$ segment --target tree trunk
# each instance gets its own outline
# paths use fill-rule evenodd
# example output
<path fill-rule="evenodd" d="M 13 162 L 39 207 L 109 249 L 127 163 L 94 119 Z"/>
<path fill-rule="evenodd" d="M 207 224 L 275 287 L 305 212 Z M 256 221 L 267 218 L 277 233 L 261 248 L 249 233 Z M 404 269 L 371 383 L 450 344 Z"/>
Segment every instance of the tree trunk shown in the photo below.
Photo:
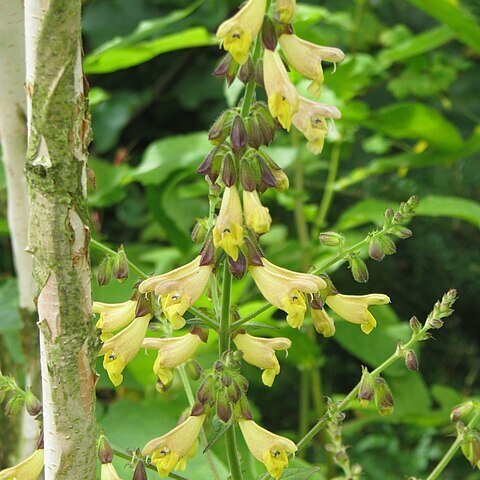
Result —
<path fill-rule="evenodd" d="M 91 276 L 88 253 L 89 235 L 86 196 L 86 160 L 88 140 L 90 130 L 82 71 L 81 18 L 81 0 L 25 0 L 26 82 L 28 113 L 28 143 L 26 173 L 29 189 L 31 211 L 29 231 L 29 248 L 34 257 L 34 276 L 39 291 L 38 302 L 40 336 L 45 445 L 45 479 L 96 479 L 94 396 L 96 377 L 94 366 L 97 350 L 96 332 L 91 311 Z"/>
<path fill-rule="evenodd" d="M 27 360 L 25 367 L 26 386 L 31 387 L 36 395 L 40 396 L 40 368 L 39 364 L 37 319 L 34 301 L 36 290 L 32 274 L 32 256 L 25 251 L 28 243 L 28 217 L 29 213 L 26 181 L 24 171 L 27 144 L 26 129 L 25 61 L 23 0 L 0 0 L 0 136 L 7 183 L 8 219 L 19 292 L 19 304 L 24 326 L 22 337 Z M 0 448 L 0 457 L 2 449 L 14 451 L 18 442 L 20 447 L 19 457 L 24 458 L 30 455 L 36 447 L 38 429 L 37 422 L 24 410 L 22 425 L 22 435 L 13 437 L 7 442 L 2 442 Z M 4 368 L 4 373 L 14 373 L 9 370 Z M 8 360 L 3 358 L 4 365 L 9 364 Z"/>

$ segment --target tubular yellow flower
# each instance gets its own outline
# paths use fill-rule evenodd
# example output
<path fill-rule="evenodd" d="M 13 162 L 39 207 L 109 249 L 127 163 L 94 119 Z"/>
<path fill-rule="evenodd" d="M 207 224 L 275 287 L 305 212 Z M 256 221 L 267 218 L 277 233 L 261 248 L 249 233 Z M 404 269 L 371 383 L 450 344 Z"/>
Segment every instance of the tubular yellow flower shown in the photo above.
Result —
<path fill-rule="evenodd" d="M 216 35 L 223 43 L 224 49 L 228 51 L 239 64 L 243 65 L 247 61 L 251 44 L 261 28 L 266 10 L 266 0 L 249 0 L 234 16 L 221 24 L 218 29 Z"/>
<path fill-rule="evenodd" d="M 313 324 L 317 333 L 321 334 L 325 337 L 332 337 L 335 333 L 335 327 L 333 319 L 328 315 L 325 309 L 317 309 L 311 308 L 311 313 Z"/>
<path fill-rule="evenodd" d="M 183 316 L 187 309 L 196 302 L 203 292 L 207 284 L 214 265 L 200 265 L 201 256 L 197 256 L 193 261 L 185 265 L 167 273 L 149 278 L 143 281 L 138 287 L 140 293 L 145 293 L 153 291 L 161 297 L 161 301 L 163 312 L 175 330 L 182 328 L 186 322 Z"/>
<path fill-rule="evenodd" d="M 243 205 L 246 225 L 257 234 L 263 234 L 269 232 L 272 220 L 268 208 L 262 205 L 257 191 L 249 191 L 243 190 Z"/>
<path fill-rule="evenodd" d="M 276 0 L 275 5 L 275 18 L 280 22 L 286 24 L 291 23 L 296 13 L 296 0 Z"/>
<path fill-rule="evenodd" d="M 245 361 L 263 370 L 262 376 L 262 380 L 265 385 L 271 387 L 275 379 L 275 376 L 279 374 L 280 370 L 280 366 L 277 358 L 275 354 L 275 350 L 286 350 L 291 347 L 291 340 L 282 337 L 276 338 L 269 338 L 255 337 L 246 333 L 240 333 L 234 337 L 233 341 L 239 350 L 243 351 L 243 357 Z"/>
<path fill-rule="evenodd" d="M 129 326 L 121 331 L 105 342 L 99 352 L 99 356 L 104 355 L 103 367 L 106 369 L 110 379 L 115 386 L 119 386 L 123 382 L 123 377 L 122 373 L 127 363 L 133 359 L 139 350 L 144 339 L 152 314 L 136 318 Z"/>
<path fill-rule="evenodd" d="M 197 334 L 188 333 L 180 337 L 168 338 L 146 338 L 142 344 L 142 348 L 155 349 L 159 351 L 153 368 L 154 372 L 160 379 L 165 386 L 172 381 L 173 375 L 171 369 L 180 365 L 189 359 L 195 352 L 201 342 L 200 338 Z"/>
<path fill-rule="evenodd" d="M 387 295 L 381 294 L 372 294 L 360 296 L 338 294 L 328 295 L 325 301 L 330 308 L 340 316 L 346 320 L 353 323 L 360 324 L 362 330 L 365 334 L 369 334 L 376 326 L 377 322 L 367 308 L 371 305 L 380 305 L 387 304 L 391 301 Z"/>
<path fill-rule="evenodd" d="M 248 448 L 254 457 L 265 465 L 269 474 L 276 479 L 280 477 L 283 471 L 288 465 L 287 453 L 296 453 L 297 447 L 294 442 L 284 437 L 272 433 L 257 424 L 252 420 L 247 420 L 243 419 L 238 422 Z"/>
<path fill-rule="evenodd" d="M 262 258 L 263 266 L 250 266 L 249 270 L 257 286 L 267 301 L 279 309 L 284 310 L 287 314 L 287 322 L 294 328 L 300 328 L 303 323 L 306 310 L 306 304 L 304 294 L 313 294 L 326 287 L 324 280 L 313 275 L 294 272 L 277 266 Z"/>
<path fill-rule="evenodd" d="M 0 471 L 0 480 L 37 480 L 42 472 L 44 465 L 44 449 L 37 449 L 33 454 L 16 466 Z"/>
<path fill-rule="evenodd" d="M 324 118 L 341 119 L 341 112 L 334 106 L 313 102 L 302 97 L 300 97 L 299 107 L 298 111 L 293 117 L 293 123 L 297 129 L 303 133 L 308 141 L 307 147 L 313 154 L 319 154 L 323 150 L 324 140 L 328 132 L 328 127 Z"/>
<path fill-rule="evenodd" d="M 235 262 L 238 258 L 238 249 L 243 243 L 243 224 L 242 209 L 240 199 L 237 188 L 234 184 L 232 187 L 226 187 L 223 196 L 220 211 L 216 220 L 215 226 L 213 230 L 213 239 L 215 248 L 222 248 Z"/>
<path fill-rule="evenodd" d="M 121 480 L 116 471 L 112 463 L 106 463 L 101 465 L 101 480 Z"/>
<path fill-rule="evenodd" d="M 93 312 L 101 314 L 96 326 L 96 327 L 102 330 L 101 340 L 104 341 L 111 337 L 111 332 L 117 331 L 131 323 L 135 317 L 136 301 L 129 300 L 122 303 L 111 304 L 99 302 L 93 302 Z"/>
<path fill-rule="evenodd" d="M 267 49 L 264 52 L 263 62 L 265 87 L 268 98 L 268 103 L 269 109 L 273 117 L 277 118 L 281 125 L 288 131 L 290 130 L 293 115 L 298 111 L 299 97 L 293 84 L 291 83 L 284 65 L 278 53 Z"/>
<path fill-rule="evenodd" d="M 186 465 L 186 460 L 194 456 L 196 452 L 197 438 L 201 429 L 205 418 L 205 414 L 200 416 L 191 416 L 185 421 L 166 434 L 150 441 L 142 450 L 142 455 L 152 455 L 151 461 L 156 467 L 161 477 L 166 477 L 174 470 L 184 469 Z"/>
<path fill-rule="evenodd" d="M 307 78 L 313 81 L 307 89 L 312 95 L 318 98 L 321 93 L 324 76 L 321 62 L 323 60 L 335 63 L 343 60 L 345 56 L 341 49 L 335 48 L 320 46 L 302 39 L 293 34 L 285 34 L 280 36 L 279 41 L 283 52 L 290 65 Z"/>

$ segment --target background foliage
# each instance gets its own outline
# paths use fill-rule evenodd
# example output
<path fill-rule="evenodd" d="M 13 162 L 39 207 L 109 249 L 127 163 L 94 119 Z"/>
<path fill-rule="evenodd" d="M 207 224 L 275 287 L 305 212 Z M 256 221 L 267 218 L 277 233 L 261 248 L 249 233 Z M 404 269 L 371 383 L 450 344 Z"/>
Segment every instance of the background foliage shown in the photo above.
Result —
<path fill-rule="evenodd" d="M 318 243 L 316 234 L 323 230 L 339 230 L 353 244 L 382 222 L 383 211 L 417 193 L 422 201 L 411 227 L 415 237 L 398 245 L 398 254 L 370 267 L 369 285 L 355 284 L 344 264 L 332 276 L 340 291 L 359 294 L 378 290 L 392 297 L 392 306 L 376 310 L 379 326 L 368 338 L 339 320 L 335 338 L 311 340 L 279 323 L 269 312 L 258 320 L 280 327 L 282 336 L 295 337 L 289 357 L 282 362 L 282 373 L 271 390 L 262 389 L 258 371 L 246 367 L 251 384 L 250 395 L 266 428 L 295 436 L 298 420 L 298 370 L 320 365 L 323 375 L 323 394 L 334 398 L 353 387 L 360 375 L 360 364 L 375 367 L 391 354 L 398 339 L 408 337 L 408 319 L 414 314 L 423 319 L 441 293 L 455 286 L 460 294 L 455 314 L 420 356 L 421 372 L 412 374 L 400 364 L 386 371 L 397 405 L 392 417 L 380 418 L 375 411 L 355 409 L 343 428 L 351 459 L 364 467 L 367 479 L 397 479 L 405 475 L 424 475 L 448 447 L 453 429 L 448 417 L 450 407 L 466 397 L 479 394 L 480 355 L 479 305 L 480 241 L 480 98 L 478 91 L 480 44 L 480 7 L 477 1 L 415 0 L 400 2 L 393 0 L 326 0 L 301 3 L 295 26 L 297 35 L 321 44 L 341 47 L 348 54 L 332 77 L 330 66 L 325 69 L 327 80 L 321 101 L 339 106 L 343 115 L 320 158 L 308 152 L 301 137 L 281 135 L 271 155 L 290 175 L 292 187 L 284 193 L 269 193 L 264 201 L 270 209 L 275 225 L 262 241 L 269 259 L 288 268 L 298 269 L 302 259 L 294 217 L 296 199 L 301 196 L 312 235 L 307 247 L 314 265 L 332 254 Z M 164 272 L 193 255 L 197 248 L 189 238 L 196 218 L 208 214 L 207 185 L 194 171 L 210 148 L 205 133 L 220 111 L 237 100 L 242 85 L 235 83 L 229 89 L 211 74 L 220 56 L 212 31 L 239 4 L 235 1 L 138 0 L 133 8 L 130 0 L 89 0 L 84 8 L 85 71 L 91 86 L 90 99 L 94 137 L 89 164 L 94 173 L 96 187 L 90 190 L 90 205 L 95 237 L 115 246 L 123 243 L 130 258 L 148 272 Z M 135 448 L 172 427 L 187 403 L 179 381 L 163 396 L 154 389 L 153 358 L 141 353 L 127 368 L 123 387 L 114 391 L 102 368 L 98 392 L 99 421 L 114 446 Z M 4 177 L 0 170 L 0 331 L 9 350 L 22 362 L 18 334 L 21 327 L 14 300 L 16 288 L 10 256 Z M 235 283 L 234 298 L 247 312 L 263 304 L 250 280 Z M 95 299 L 102 301 L 124 301 L 135 279 L 132 275 L 127 284 L 112 283 L 100 290 L 94 282 Z M 332 476 L 320 438 L 302 461 L 322 467 L 309 478 L 320 479 Z M 319 207 L 326 184 L 328 167 L 339 158 L 339 169 L 333 184 L 334 201 L 325 218 Z M 450 465 L 445 478 L 474 480 L 477 476 L 460 456 Z M 184 474 L 191 479 L 210 476 L 205 459 L 198 455 Z M 207 368 L 215 356 L 215 338 L 200 353 L 198 361 Z M 295 188 L 295 160 L 299 155 L 304 164 L 304 189 Z M 222 449 L 214 447 L 220 473 L 226 474 Z M 246 460 L 249 478 L 255 478 L 258 464 Z M 102 255 L 92 251 L 93 264 L 98 265 Z M 300 80 L 296 87 L 303 92 L 306 86 Z M 242 456 L 250 458 L 242 445 Z"/>

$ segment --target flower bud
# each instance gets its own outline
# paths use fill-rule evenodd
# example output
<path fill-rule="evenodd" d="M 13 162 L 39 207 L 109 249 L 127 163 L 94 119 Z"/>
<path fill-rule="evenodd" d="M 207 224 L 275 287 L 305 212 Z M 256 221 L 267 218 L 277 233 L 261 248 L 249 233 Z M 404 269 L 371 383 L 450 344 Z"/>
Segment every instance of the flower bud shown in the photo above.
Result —
<path fill-rule="evenodd" d="M 264 78 L 263 60 L 264 59 L 260 58 L 257 63 L 255 73 L 255 80 L 256 84 L 262 87 L 265 87 Z"/>
<path fill-rule="evenodd" d="M 381 377 L 376 377 L 374 381 L 375 402 L 378 411 L 382 416 L 386 416 L 392 414 L 394 410 L 394 401 L 392 393 L 386 381 Z"/>
<path fill-rule="evenodd" d="M 135 313 L 135 318 L 142 317 L 143 317 L 153 312 L 152 311 L 150 300 L 148 296 L 146 295 L 140 295 L 137 301 L 137 303 Z"/>
<path fill-rule="evenodd" d="M 113 451 L 107 439 L 104 435 L 101 435 L 98 442 L 97 454 L 100 461 L 103 464 L 111 463 L 113 458 Z"/>
<path fill-rule="evenodd" d="M 247 267 L 247 261 L 244 255 L 241 250 L 239 250 L 237 260 L 233 260 L 230 256 L 228 257 L 229 269 L 231 273 L 235 278 L 240 279 L 244 277 Z"/>
<path fill-rule="evenodd" d="M 405 220 L 404 216 L 399 212 L 395 212 L 393 219 L 393 223 L 403 223 Z"/>
<path fill-rule="evenodd" d="M 384 259 L 385 255 L 383 251 L 381 243 L 378 237 L 375 236 L 371 238 L 369 245 L 369 255 L 372 259 L 380 262 Z"/>
<path fill-rule="evenodd" d="M 253 420 L 253 415 L 251 410 L 247 399 L 245 395 L 242 395 L 240 399 L 237 404 L 240 418 L 242 418 L 248 420 Z"/>
<path fill-rule="evenodd" d="M 212 402 L 215 396 L 215 380 L 212 375 L 208 375 L 203 382 L 199 388 L 197 392 L 197 399 L 203 406 Z"/>
<path fill-rule="evenodd" d="M 230 54 L 226 54 L 216 68 L 213 73 L 214 76 L 226 78 L 228 86 L 230 86 L 236 78 L 239 67 L 239 65 L 233 58 Z"/>
<path fill-rule="evenodd" d="M 355 281 L 359 283 L 367 283 L 369 278 L 369 273 L 366 265 L 364 261 L 358 256 L 354 255 L 355 256 L 350 256 L 348 260 L 350 265 L 352 275 Z"/>
<path fill-rule="evenodd" d="M 358 398 L 361 406 L 364 407 L 368 406 L 369 402 L 373 399 L 375 394 L 374 387 L 374 380 L 372 376 L 365 367 L 362 367 L 363 372 L 361 377 L 359 390 L 358 394 Z"/>
<path fill-rule="evenodd" d="M 417 317 L 413 316 L 409 321 L 410 327 L 413 333 L 416 334 L 421 330 L 422 326 L 420 322 L 418 321 Z"/>
<path fill-rule="evenodd" d="M 99 286 L 103 286 L 108 284 L 110 282 L 112 273 L 113 261 L 112 257 L 108 256 L 103 259 L 99 267 L 97 275 L 97 281 Z"/>
<path fill-rule="evenodd" d="M 443 327 L 444 323 L 443 320 L 442 320 L 438 318 L 430 318 L 427 320 L 427 324 L 431 327 L 429 328 L 438 329 L 439 329 Z"/>
<path fill-rule="evenodd" d="M 240 169 L 240 173 L 241 181 L 243 189 L 250 192 L 255 190 L 256 182 L 255 173 L 252 164 L 252 160 L 246 157 L 244 157 L 241 162 Z"/>
<path fill-rule="evenodd" d="M 284 24 L 290 24 L 292 21 L 296 13 L 296 0 L 277 0 L 275 3 L 275 13 L 274 15 L 276 20 Z"/>
<path fill-rule="evenodd" d="M 248 144 L 248 134 L 245 125 L 244 121 L 241 115 L 236 115 L 231 128 L 230 137 L 232 149 L 237 157 L 241 157 L 243 154 Z"/>
<path fill-rule="evenodd" d="M 242 391 L 239 385 L 234 381 L 227 387 L 227 395 L 231 402 L 235 403 L 236 404 L 240 399 L 242 395 Z"/>
<path fill-rule="evenodd" d="M 27 411 L 31 416 L 35 417 L 40 413 L 42 412 L 42 404 L 32 392 L 29 388 L 26 392 L 25 399 L 25 404 Z"/>
<path fill-rule="evenodd" d="M 276 188 L 277 185 L 277 181 L 272 171 L 265 161 L 261 155 L 256 156 L 257 161 L 260 171 L 260 189 L 262 192 L 269 188 Z"/>
<path fill-rule="evenodd" d="M 197 219 L 197 221 L 192 231 L 191 235 L 192 241 L 196 243 L 200 243 L 204 242 L 208 230 L 207 223 L 205 219 Z"/>
<path fill-rule="evenodd" d="M 275 50 L 278 42 L 277 35 L 275 31 L 275 28 L 272 22 L 268 16 L 265 16 L 262 28 L 261 38 L 263 46 L 265 49 L 273 51 Z"/>
<path fill-rule="evenodd" d="M 227 423 L 230 419 L 232 415 L 232 410 L 230 400 L 224 391 L 220 391 L 217 396 L 216 407 L 216 413 L 218 417 L 222 422 Z"/>
<path fill-rule="evenodd" d="M 253 243 L 251 239 L 247 237 L 245 240 L 245 245 L 247 249 L 247 253 L 248 263 L 249 266 L 263 266 L 262 257 L 262 253 L 260 249 Z"/>
<path fill-rule="evenodd" d="M 200 259 L 199 266 L 205 266 L 214 264 L 215 250 L 212 235 L 210 234 L 206 240 L 200 252 Z"/>
<path fill-rule="evenodd" d="M 392 228 L 389 232 L 394 235 L 401 239 L 405 239 L 410 238 L 413 234 L 411 230 L 405 227 L 401 226 L 397 226 Z"/>
<path fill-rule="evenodd" d="M 234 114 L 234 112 L 230 110 L 226 110 L 218 117 L 212 126 L 209 131 L 208 138 L 210 142 L 214 145 L 220 145 L 228 136 L 232 122 L 232 118 Z"/>
<path fill-rule="evenodd" d="M 385 227 L 389 225 L 392 221 L 395 213 L 393 209 L 391 208 L 389 208 L 385 211 L 384 216 L 384 225 Z"/>
<path fill-rule="evenodd" d="M 242 391 L 242 392 L 246 393 L 248 390 L 249 384 L 248 380 L 244 377 L 240 375 L 238 375 L 235 379 L 236 382 Z"/>
<path fill-rule="evenodd" d="M 14 415 L 18 414 L 24 403 L 24 401 L 21 395 L 13 395 L 8 401 L 5 405 L 5 407 L 4 411 L 6 416 L 14 416 Z"/>
<path fill-rule="evenodd" d="M 204 414 L 205 412 L 205 405 L 200 402 L 197 399 L 193 405 L 191 409 L 190 415 L 193 416 L 200 416 Z"/>
<path fill-rule="evenodd" d="M 112 272 L 114 277 L 121 283 L 124 283 L 127 279 L 129 274 L 129 270 L 128 261 L 122 245 L 116 255 L 113 265 L 113 269 Z"/>
<path fill-rule="evenodd" d="M 385 255 L 391 255 L 396 253 L 396 248 L 395 244 L 389 237 L 385 235 L 382 235 L 377 237 L 380 243 L 381 247 L 382 250 Z"/>
<path fill-rule="evenodd" d="M 465 418 L 466 417 L 471 413 L 474 407 L 474 405 L 473 401 L 469 400 L 453 407 L 451 411 L 450 416 L 451 421 L 456 423 L 458 421 Z"/>
<path fill-rule="evenodd" d="M 472 468 L 476 468 L 480 469 L 480 434 L 475 431 L 467 434 L 465 441 L 462 442 L 461 447 L 463 453 L 465 457 L 471 464 Z"/>
<path fill-rule="evenodd" d="M 231 153 L 226 153 L 223 164 L 222 179 L 227 187 L 231 187 L 235 184 L 237 176 L 236 171 L 234 159 Z"/>
<path fill-rule="evenodd" d="M 256 119 L 255 115 L 250 115 L 247 120 L 248 140 L 248 144 L 253 148 L 258 149 L 263 143 L 263 138 L 262 133 Z"/>
<path fill-rule="evenodd" d="M 412 371 L 417 371 L 419 370 L 419 366 L 417 357 L 414 351 L 410 349 L 406 352 L 405 357 L 405 364 L 408 369 Z"/>
<path fill-rule="evenodd" d="M 156 384 L 155 386 L 158 393 L 162 394 L 168 391 L 171 387 L 173 383 L 172 381 L 171 381 L 167 383 L 163 383 L 161 379 L 159 378 L 157 378 Z"/>
<path fill-rule="evenodd" d="M 190 379 L 191 379 L 195 381 L 199 379 L 200 379 L 202 373 L 202 369 L 198 362 L 195 361 L 195 360 L 191 360 L 187 362 L 186 367 L 186 372 Z"/>
<path fill-rule="evenodd" d="M 320 233 L 319 239 L 323 246 L 324 245 L 330 247 L 335 247 L 340 245 L 344 243 L 344 236 L 336 232 L 330 231 L 327 232 L 324 232 Z"/>
<path fill-rule="evenodd" d="M 147 474 L 144 462 L 140 459 L 137 463 L 132 480 L 148 480 Z"/>
<path fill-rule="evenodd" d="M 215 184 L 218 177 L 222 168 L 223 163 L 223 159 L 225 155 L 225 149 L 217 146 L 210 151 L 202 163 L 196 171 L 196 173 L 207 176 L 211 184 Z"/>
<path fill-rule="evenodd" d="M 196 325 L 193 325 L 190 329 L 190 333 L 194 335 L 197 335 L 203 343 L 207 343 L 208 342 L 209 330 L 205 328 L 202 328 Z"/>
<path fill-rule="evenodd" d="M 281 168 L 278 170 L 274 170 L 273 173 L 275 177 L 276 181 L 276 190 L 279 192 L 283 192 L 288 189 L 289 185 L 289 181 L 288 178 Z"/>
<path fill-rule="evenodd" d="M 243 64 L 240 68 L 240 70 L 238 76 L 241 81 L 245 84 L 246 84 L 251 81 L 254 77 L 255 73 L 255 68 L 251 57 L 249 56 L 247 62 Z"/>
<path fill-rule="evenodd" d="M 273 119 L 269 113 L 269 111 L 267 116 L 267 114 L 262 112 L 255 115 L 262 137 L 262 143 L 268 146 L 273 141 L 275 134 L 275 125 Z"/>

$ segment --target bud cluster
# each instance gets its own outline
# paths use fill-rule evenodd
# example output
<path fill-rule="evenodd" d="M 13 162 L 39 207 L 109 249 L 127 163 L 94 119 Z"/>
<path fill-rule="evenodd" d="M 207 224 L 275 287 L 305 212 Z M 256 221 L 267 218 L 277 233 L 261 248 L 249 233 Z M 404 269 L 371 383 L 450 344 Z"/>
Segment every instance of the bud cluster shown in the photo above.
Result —
<path fill-rule="evenodd" d="M 362 376 L 360 382 L 358 393 L 358 398 L 361 406 L 366 408 L 373 399 L 374 401 L 378 412 L 383 416 L 391 415 L 393 413 L 395 405 L 393 395 L 388 384 L 384 378 L 379 375 L 375 376 L 368 372 L 367 367 L 362 367 Z"/>
<path fill-rule="evenodd" d="M 21 408 L 25 407 L 29 415 L 41 421 L 42 405 L 41 403 L 29 388 L 25 391 L 20 388 L 13 377 L 4 375 L 0 372 L 0 404 L 6 400 L 4 410 L 6 416 L 13 416 L 19 413 Z"/>
<path fill-rule="evenodd" d="M 127 257 L 122 244 L 119 249 L 116 255 L 108 255 L 102 260 L 97 273 L 97 277 L 98 285 L 101 286 L 107 285 L 110 281 L 112 276 L 117 279 L 120 283 L 124 283 L 128 279 L 129 273 L 129 266 Z"/>
<path fill-rule="evenodd" d="M 196 416 L 205 414 L 211 408 L 223 423 L 227 423 L 231 420 L 233 416 L 240 418 L 252 419 L 252 415 L 246 397 L 246 393 L 248 389 L 248 381 L 240 373 L 240 366 L 241 352 L 237 351 L 236 352 L 228 351 L 223 354 L 222 359 L 217 361 L 214 365 L 211 373 L 207 375 L 197 392 L 195 403 L 190 414 Z"/>

